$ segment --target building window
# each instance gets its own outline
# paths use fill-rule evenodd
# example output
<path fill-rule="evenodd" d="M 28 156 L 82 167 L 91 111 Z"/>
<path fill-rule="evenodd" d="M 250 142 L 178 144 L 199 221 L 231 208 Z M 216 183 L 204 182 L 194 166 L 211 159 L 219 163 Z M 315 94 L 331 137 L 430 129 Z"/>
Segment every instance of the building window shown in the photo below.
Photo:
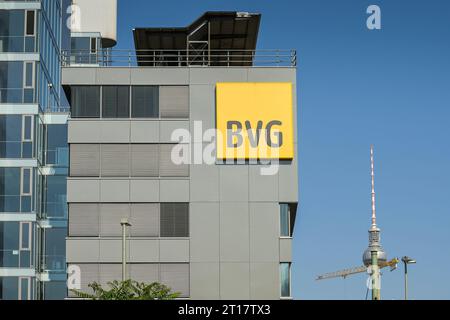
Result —
<path fill-rule="evenodd" d="M 291 296 L 291 264 L 289 263 L 281 263 L 280 266 L 280 277 L 281 293 L 281 297 L 284 298 L 290 298 Z"/>
<path fill-rule="evenodd" d="M 24 63 L 21 61 L 0 61 L 0 103 L 23 103 L 24 67 Z"/>
<path fill-rule="evenodd" d="M 121 237 L 122 231 L 120 223 L 122 218 L 129 218 L 131 223 L 130 236 L 134 238 L 144 237 L 148 238 L 189 237 L 189 205 L 186 203 L 103 203 L 98 204 L 72 203 L 69 206 L 69 236 L 74 237 Z"/>
<path fill-rule="evenodd" d="M 74 118 L 100 118 L 100 86 L 73 86 L 71 89 L 71 116 Z"/>
<path fill-rule="evenodd" d="M 26 11 L 26 36 L 34 36 L 35 34 L 35 11 Z"/>
<path fill-rule="evenodd" d="M 18 300 L 30 300 L 31 298 L 31 279 L 27 277 L 20 277 L 19 280 L 19 284 L 18 288 L 19 288 Z"/>
<path fill-rule="evenodd" d="M 132 86 L 132 118 L 159 118 L 159 91 L 157 86 Z"/>
<path fill-rule="evenodd" d="M 171 153 L 176 144 L 164 144 L 162 145 L 154 144 L 70 144 L 70 175 L 73 177 L 176 177 L 189 177 L 189 165 L 183 164 L 174 164 L 171 158 Z"/>
<path fill-rule="evenodd" d="M 0 158 L 18 159 L 22 158 L 22 116 L 18 115 L 0 115 Z"/>
<path fill-rule="evenodd" d="M 67 125 L 47 125 L 45 133 L 46 143 L 46 154 L 45 161 L 46 165 L 61 167 L 69 167 L 69 161 L 68 136 L 68 130 Z"/>
<path fill-rule="evenodd" d="M 291 217 L 290 209 L 290 205 L 288 204 L 280 204 L 280 236 L 283 237 L 290 237 L 292 236 L 291 231 L 291 222 L 290 215 Z"/>
<path fill-rule="evenodd" d="M 44 198 L 42 203 L 44 207 L 42 211 L 46 214 L 45 218 L 50 219 L 67 219 L 67 178 L 64 176 L 58 176 L 54 175 L 52 176 L 45 176 L 43 183 L 43 188 L 44 190 L 43 194 Z"/>
<path fill-rule="evenodd" d="M 189 86 L 161 86 L 159 91 L 160 99 L 160 114 L 161 118 L 174 118 L 185 119 L 189 118 Z"/>
<path fill-rule="evenodd" d="M 104 86 L 102 93 L 102 118 L 130 118 L 130 86 Z"/>
<path fill-rule="evenodd" d="M 189 204 L 185 203 L 161 203 L 160 220 L 160 229 L 161 237 L 189 237 Z"/>
<path fill-rule="evenodd" d="M 21 202 L 21 172 L 20 168 L 0 168 L 0 212 L 5 213 L 16 213 L 20 212 Z"/>
<path fill-rule="evenodd" d="M 0 268 L 30 268 L 31 264 L 32 232 L 32 222 L 0 222 Z"/>

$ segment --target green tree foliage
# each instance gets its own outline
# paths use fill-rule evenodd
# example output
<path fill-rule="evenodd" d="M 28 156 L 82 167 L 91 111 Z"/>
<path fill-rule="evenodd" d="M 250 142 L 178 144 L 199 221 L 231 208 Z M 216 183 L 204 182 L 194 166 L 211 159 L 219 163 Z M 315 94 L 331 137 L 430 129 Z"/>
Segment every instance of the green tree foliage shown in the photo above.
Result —
<path fill-rule="evenodd" d="M 170 288 L 157 282 L 149 284 L 141 283 L 131 280 L 127 280 L 122 282 L 116 281 L 108 282 L 109 290 L 104 289 L 101 285 L 95 282 L 88 285 L 93 290 L 94 294 L 89 294 L 76 290 L 71 290 L 78 298 L 96 300 L 172 300 L 178 298 L 180 294 L 177 292 L 173 293 Z"/>

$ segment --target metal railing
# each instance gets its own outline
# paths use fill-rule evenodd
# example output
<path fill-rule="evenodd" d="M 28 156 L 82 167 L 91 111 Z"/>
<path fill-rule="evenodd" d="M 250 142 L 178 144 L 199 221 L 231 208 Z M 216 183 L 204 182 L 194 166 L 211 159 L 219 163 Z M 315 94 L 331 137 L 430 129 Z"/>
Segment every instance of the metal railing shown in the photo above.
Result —
<path fill-rule="evenodd" d="M 183 67 L 198 66 L 239 67 L 243 66 L 252 67 L 297 67 L 297 57 L 296 50 L 136 50 L 121 50 L 105 50 L 101 51 L 81 50 L 67 50 L 62 52 L 62 66 L 121 66 L 134 67 L 138 66 L 153 67 Z"/>

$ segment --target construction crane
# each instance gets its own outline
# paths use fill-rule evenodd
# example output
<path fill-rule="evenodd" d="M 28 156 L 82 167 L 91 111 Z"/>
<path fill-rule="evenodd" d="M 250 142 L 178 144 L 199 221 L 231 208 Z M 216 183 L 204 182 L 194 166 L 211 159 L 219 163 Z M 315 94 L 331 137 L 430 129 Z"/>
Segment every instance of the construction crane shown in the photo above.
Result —
<path fill-rule="evenodd" d="M 372 292 L 372 300 L 381 300 L 380 287 L 380 277 L 381 275 L 380 270 L 388 266 L 391 267 L 391 271 L 395 270 L 399 261 L 397 258 L 388 261 L 386 253 L 381 246 L 380 237 L 380 230 L 377 225 L 376 220 L 375 193 L 374 166 L 374 146 L 372 145 L 370 150 L 371 170 L 371 200 L 372 210 L 371 225 L 369 231 L 369 245 L 363 255 L 363 260 L 364 266 L 353 268 L 343 270 L 322 275 L 317 277 L 316 280 L 321 280 L 339 277 L 345 278 L 351 275 L 366 272 L 370 274 L 370 288 Z"/>
<path fill-rule="evenodd" d="M 340 277 L 345 279 L 346 278 L 351 275 L 367 272 L 368 268 L 365 266 L 361 266 L 359 267 L 345 269 L 338 271 L 321 275 L 316 278 L 317 281 Z M 390 267 L 390 271 L 394 271 L 397 267 L 399 261 L 398 257 L 393 259 L 380 265 L 380 269 L 382 269 L 386 267 Z"/>

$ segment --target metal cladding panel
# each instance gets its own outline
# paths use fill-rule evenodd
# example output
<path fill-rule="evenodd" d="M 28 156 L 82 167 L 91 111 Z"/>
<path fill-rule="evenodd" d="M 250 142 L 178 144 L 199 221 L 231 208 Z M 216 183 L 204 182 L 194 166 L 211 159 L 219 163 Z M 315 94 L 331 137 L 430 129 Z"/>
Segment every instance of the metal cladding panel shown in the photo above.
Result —
<path fill-rule="evenodd" d="M 89 177 L 98 177 L 100 170 L 100 146 L 93 144 L 74 144 L 70 146 L 70 175 L 74 177 L 78 176 Z"/>
<path fill-rule="evenodd" d="M 189 118 L 189 86 L 161 86 L 159 94 L 159 101 L 161 118 Z"/>
<path fill-rule="evenodd" d="M 155 177 L 159 176 L 159 146 L 155 144 L 132 144 L 131 147 L 131 177 Z"/>
<path fill-rule="evenodd" d="M 125 144 L 103 144 L 101 147 L 101 175 L 105 177 L 129 177 L 130 166 L 129 155 L 130 157 L 129 149 L 129 145 Z"/>
<path fill-rule="evenodd" d="M 166 285 L 171 288 L 173 292 L 179 292 L 181 295 L 181 297 L 189 297 L 190 288 L 189 283 L 190 283 L 189 278 L 189 264 L 160 264 L 160 280 L 162 284 Z"/>
<path fill-rule="evenodd" d="M 93 290 L 88 285 L 94 282 L 99 282 L 99 265 L 97 264 L 74 264 L 80 267 L 81 271 L 81 292 L 89 294 L 93 294 Z M 75 297 L 75 294 L 69 291 L 69 297 Z"/>
<path fill-rule="evenodd" d="M 131 235 L 133 237 L 159 237 L 159 222 L 160 212 L 159 205 L 155 203 L 150 204 L 131 204 Z"/>
<path fill-rule="evenodd" d="M 156 282 L 160 281 L 159 280 L 159 264 L 131 264 L 129 268 L 130 270 L 130 275 L 132 280 L 139 282 L 143 282 L 148 284 Z"/>
<path fill-rule="evenodd" d="M 102 286 L 105 290 L 109 288 L 108 283 L 110 282 L 117 281 L 121 281 L 122 277 L 122 265 L 120 264 L 100 264 L 99 269 L 100 274 L 99 275 L 99 281 Z"/>
<path fill-rule="evenodd" d="M 97 204 L 92 204 L 71 203 L 69 206 L 69 237 L 95 237 L 99 235 L 99 212 Z"/>
<path fill-rule="evenodd" d="M 160 149 L 159 172 L 161 177 L 189 177 L 189 165 L 185 164 L 181 164 L 179 165 L 174 163 L 172 159 L 172 151 L 175 146 L 180 147 L 173 144 L 160 144 Z"/>
<path fill-rule="evenodd" d="M 103 47 L 111 47 L 115 45 L 117 41 L 117 0 L 104 0 L 100 1 L 84 0 L 73 0 L 73 5 L 79 7 L 76 10 L 74 19 L 71 19 L 71 28 L 72 32 L 96 32 L 100 33 L 102 37 Z"/>
<path fill-rule="evenodd" d="M 105 237 L 120 237 L 122 234 L 121 219 L 130 217 L 130 208 L 129 204 L 100 204 L 100 236 Z"/>

